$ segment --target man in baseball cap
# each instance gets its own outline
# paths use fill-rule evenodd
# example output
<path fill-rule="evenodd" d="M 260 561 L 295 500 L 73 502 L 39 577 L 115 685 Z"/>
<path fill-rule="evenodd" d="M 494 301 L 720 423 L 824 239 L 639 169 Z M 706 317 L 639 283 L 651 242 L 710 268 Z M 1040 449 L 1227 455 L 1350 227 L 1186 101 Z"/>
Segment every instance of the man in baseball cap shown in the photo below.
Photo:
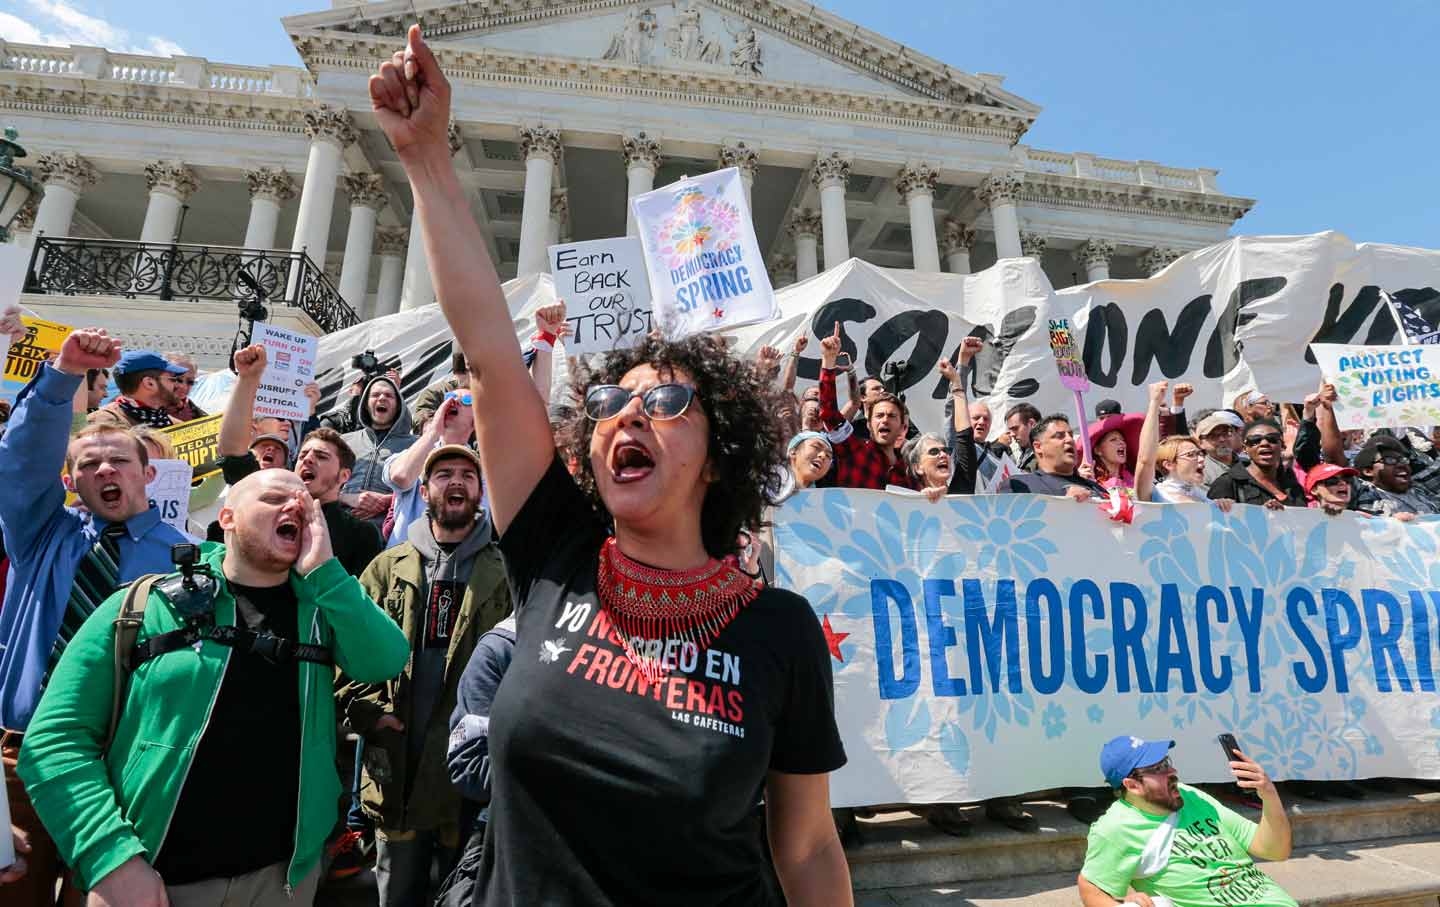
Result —
<path fill-rule="evenodd" d="M 1163 897 L 1176 907 L 1225 907 L 1241 903 L 1253 907 L 1295 907 L 1296 901 L 1254 865 L 1254 858 L 1285 860 L 1291 853 L 1291 829 L 1276 788 L 1261 767 L 1237 750 L 1228 765 L 1239 786 L 1258 795 L 1264 808 L 1258 824 L 1244 818 L 1196 788 L 1180 783 L 1168 752 L 1175 746 L 1174 740 L 1148 740 L 1128 735 L 1111 739 L 1102 749 L 1099 765 L 1116 798 L 1107 812 L 1090 827 L 1086 857 L 1077 883 L 1083 907 L 1108 907 L 1124 903 L 1152 907 Z"/>
<path fill-rule="evenodd" d="M 132 350 L 123 353 L 111 372 L 121 396 L 89 414 L 88 421 L 92 424 L 100 423 L 115 424 L 127 428 L 142 425 L 157 428 L 169 427 L 173 422 L 168 410 L 180 402 L 172 386 L 161 380 L 162 376 L 174 376 L 187 374 L 186 367 L 169 363 L 156 351 Z"/>
<path fill-rule="evenodd" d="M 1240 436 L 1244 423 L 1234 411 L 1221 409 L 1202 414 L 1194 432 L 1206 455 L 1204 466 L 1204 481 L 1207 486 L 1229 471 L 1236 461 L 1238 451 L 1241 445 Z"/>

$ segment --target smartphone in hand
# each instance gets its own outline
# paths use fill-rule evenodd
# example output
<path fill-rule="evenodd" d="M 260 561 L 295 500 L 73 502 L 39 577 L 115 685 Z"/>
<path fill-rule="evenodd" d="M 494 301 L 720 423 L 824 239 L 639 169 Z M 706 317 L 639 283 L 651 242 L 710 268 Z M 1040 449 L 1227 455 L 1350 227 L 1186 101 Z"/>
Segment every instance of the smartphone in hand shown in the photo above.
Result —
<path fill-rule="evenodd" d="M 1241 758 L 1237 740 L 1233 735 L 1227 732 L 1218 735 L 1217 739 L 1221 746 L 1227 762 L 1240 761 Z"/>
<path fill-rule="evenodd" d="M 837 353 L 835 368 L 839 371 L 846 372 L 851 370 L 853 363 L 851 355 L 845 352 Z"/>

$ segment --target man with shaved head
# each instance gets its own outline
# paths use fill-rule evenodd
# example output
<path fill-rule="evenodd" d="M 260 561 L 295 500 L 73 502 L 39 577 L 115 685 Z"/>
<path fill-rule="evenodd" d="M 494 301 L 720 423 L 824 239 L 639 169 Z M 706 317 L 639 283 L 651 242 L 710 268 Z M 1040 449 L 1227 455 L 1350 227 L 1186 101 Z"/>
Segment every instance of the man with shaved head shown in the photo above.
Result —
<path fill-rule="evenodd" d="M 56 361 L 42 365 L 33 381 L 19 395 L 0 447 L 0 524 L 11 563 L 0 623 L 0 746 L 7 771 L 7 795 L 13 823 L 28 833 L 31 847 L 26 877 L 5 887 L 9 904 L 52 904 L 61 867 L 53 844 L 36 817 L 14 770 L 23 734 L 39 701 L 48 673 L 85 619 L 119 585 L 147 573 L 170 571 L 170 546 L 187 540 L 150 505 L 145 486 L 154 473 L 145 446 L 125 427 L 115 424 L 94 425 L 69 438 L 73 401 L 88 373 L 113 367 L 121 357 L 120 343 L 99 330 L 78 330 L 66 337 Z M 18 314 L 18 309 L 0 315 L 0 334 Z M 66 506 L 66 491 L 75 493 L 82 507 Z"/>
<path fill-rule="evenodd" d="M 340 787 L 334 770 L 336 717 L 331 689 L 336 665 L 360 682 L 382 683 L 403 670 L 410 652 L 407 639 L 333 555 L 321 505 L 288 469 L 258 471 L 233 486 L 219 517 L 226 545 L 206 545 L 190 586 L 179 573 L 160 580 L 149 591 L 137 642 L 129 654 L 118 720 L 110 726 L 116 679 L 114 623 L 126 593 L 114 594 L 86 621 L 61 658 L 23 744 L 19 770 L 39 814 L 93 905 L 307 905 L 313 902 L 325 839 L 337 821 Z"/>

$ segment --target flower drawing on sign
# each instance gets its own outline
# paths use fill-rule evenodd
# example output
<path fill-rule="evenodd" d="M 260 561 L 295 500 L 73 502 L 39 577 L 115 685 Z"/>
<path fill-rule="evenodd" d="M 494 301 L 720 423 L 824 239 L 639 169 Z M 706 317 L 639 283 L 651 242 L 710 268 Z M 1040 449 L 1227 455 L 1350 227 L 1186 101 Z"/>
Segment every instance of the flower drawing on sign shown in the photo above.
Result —
<path fill-rule="evenodd" d="M 977 564 L 980 569 L 989 571 L 999 578 L 1016 578 L 1027 583 L 1044 574 L 1048 565 L 1047 558 L 1058 553 L 1058 547 L 1041 536 L 1045 527 L 1043 516 L 1048 500 L 1042 495 L 996 495 L 949 502 L 957 523 L 954 530 L 960 537 L 979 546 Z"/>
<path fill-rule="evenodd" d="M 721 252 L 739 243 L 740 211 L 722 198 L 707 198 L 702 190 L 694 187 L 677 192 L 675 207 L 656 229 L 654 244 L 671 269 L 678 269 L 708 252 Z M 701 269 L 711 267 L 701 260 Z"/>
<path fill-rule="evenodd" d="M 1042 714 L 1041 719 L 1043 729 L 1047 738 L 1056 738 L 1062 736 L 1067 730 L 1065 722 L 1066 712 L 1062 706 L 1052 701 L 1047 705 Z"/>
<path fill-rule="evenodd" d="M 1104 709 L 1097 704 L 1092 704 L 1087 708 L 1086 715 L 1088 720 L 1093 724 L 1100 724 L 1104 718 Z"/>

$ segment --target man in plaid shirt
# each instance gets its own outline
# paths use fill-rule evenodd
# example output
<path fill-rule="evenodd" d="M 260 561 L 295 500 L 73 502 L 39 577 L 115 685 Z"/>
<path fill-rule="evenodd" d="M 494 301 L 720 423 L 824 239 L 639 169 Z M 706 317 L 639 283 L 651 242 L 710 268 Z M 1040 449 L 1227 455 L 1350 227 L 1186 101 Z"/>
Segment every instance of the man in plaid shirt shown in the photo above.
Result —
<path fill-rule="evenodd" d="M 889 484 L 913 489 L 918 486 L 896 446 L 905 440 L 908 427 L 908 415 L 903 401 L 888 393 L 883 393 L 871 404 L 869 420 L 870 438 L 862 438 L 855 434 L 833 444 L 835 463 L 834 474 L 836 487 L 883 489 Z M 837 400 L 835 367 L 841 344 L 838 321 L 833 335 L 821 340 L 822 365 L 819 383 L 821 419 L 832 432 L 844 424 Z"/>

